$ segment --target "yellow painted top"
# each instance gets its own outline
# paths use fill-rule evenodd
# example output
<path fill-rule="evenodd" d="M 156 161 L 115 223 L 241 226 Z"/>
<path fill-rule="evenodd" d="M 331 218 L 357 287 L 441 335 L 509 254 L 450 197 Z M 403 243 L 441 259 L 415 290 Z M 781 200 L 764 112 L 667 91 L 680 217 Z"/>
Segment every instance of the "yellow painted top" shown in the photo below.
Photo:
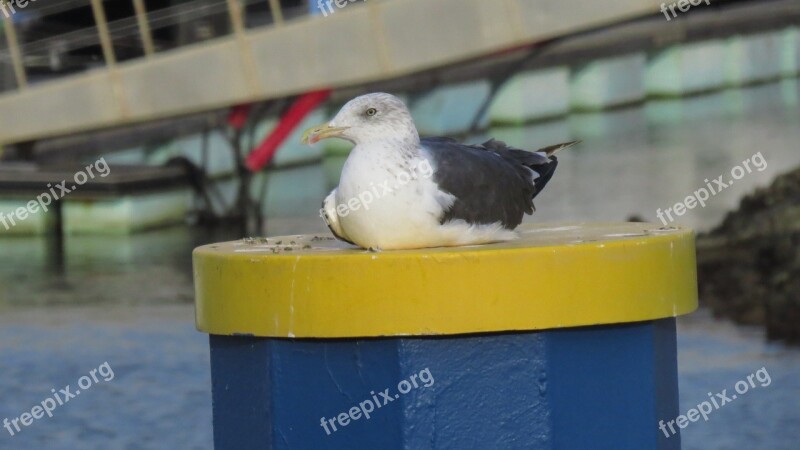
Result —
<path fill-rule="evenodd" d="M 611 224 L 554 224 L 522 225 L 519 240 L 489 245 L 379 252 L 361 250 L 326 236 L 304 235 L 242 240 L 198 247 L 193 254 L 196 297 L 196 320 L 198 330 L 218 335 L 244 334 L 269 337 L 354 337 L 452 334 L 520 330 L 534 330 L 641 321 L 687 314 L 697 308 L 696 262 L 693 231 L 683 228 L 667 228 L 645 223 L 619 223 Z"/>

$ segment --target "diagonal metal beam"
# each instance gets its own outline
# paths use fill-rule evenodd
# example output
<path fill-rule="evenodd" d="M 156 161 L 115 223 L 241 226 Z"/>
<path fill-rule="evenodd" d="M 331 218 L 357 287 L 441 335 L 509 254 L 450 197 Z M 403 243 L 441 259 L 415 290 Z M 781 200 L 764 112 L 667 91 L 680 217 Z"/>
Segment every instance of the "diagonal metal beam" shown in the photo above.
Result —
<path fill-rule="evenodd" d="M 7 15 L 4 10 L 2 14 L 3 26 L 13 67 L 18 88 L 25 88 L 27 85 L 27 79 L 14 23 L 10 15 Z"/>
<path fill-rule="evenodd" d="M 106 17 L 101 0 L 91 0 L 91 4 L 94 17 L 97 28 L 104 57 L 107 66 L 111 67 L 115 66 L 116 62 L 111 38 Z"/>
<path fill-rule="evenodd" d="M 153 41 L 147 15 L 146 7 L 143 0 L 133 0 L 133 3 L 140 34 L 145 56 L 149 57 L 155 53 Z"/>

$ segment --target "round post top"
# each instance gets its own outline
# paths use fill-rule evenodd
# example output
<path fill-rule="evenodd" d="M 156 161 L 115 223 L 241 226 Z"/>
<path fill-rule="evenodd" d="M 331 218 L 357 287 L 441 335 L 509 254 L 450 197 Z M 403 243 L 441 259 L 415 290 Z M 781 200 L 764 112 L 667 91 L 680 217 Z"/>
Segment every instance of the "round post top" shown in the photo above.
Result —
<path fill-rule="evenodd" d="M 581 224 L 527 224 L 518 228 L 519 240 L 479 246 L 374 252 L 359 249 L 325 236 L 303 235 L 247 239 L 198 247 L 193 253 L 197 329 L 211 334 L 301 338 L 322 338 L 435 335 L 548 329 L 652 320 L 686 314 L 697 308 L 697 292 L 694 235 L 690 229 L 643 223 Z"/>

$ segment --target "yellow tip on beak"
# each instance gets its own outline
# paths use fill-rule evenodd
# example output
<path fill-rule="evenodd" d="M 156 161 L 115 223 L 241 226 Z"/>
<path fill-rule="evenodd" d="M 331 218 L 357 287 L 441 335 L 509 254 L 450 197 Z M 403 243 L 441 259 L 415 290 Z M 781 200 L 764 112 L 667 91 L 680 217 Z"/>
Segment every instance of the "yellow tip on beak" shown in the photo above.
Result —
<path fill-rule="evenodd" d="M 321 124 L 307 129 L 303 134 L 301 141 L 304 144 L 313 144 L 323 139 L 338 137 L 342 135 L 342 133 L 349 127 L 332 127 L 327 124 Z"/>

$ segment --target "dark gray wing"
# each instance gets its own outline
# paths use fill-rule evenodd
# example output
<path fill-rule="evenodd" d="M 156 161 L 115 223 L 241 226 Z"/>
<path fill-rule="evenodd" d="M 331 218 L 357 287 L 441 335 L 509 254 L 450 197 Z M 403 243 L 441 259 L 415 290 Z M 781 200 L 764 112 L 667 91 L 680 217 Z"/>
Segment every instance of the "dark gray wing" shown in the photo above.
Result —
<path fill-rule="evenodd" d="M 557 165 L 556 156 L 550 156 L 554 151 L 570 144 L 547 147 L 547 152 L 535 153 L 513 148 L 500 141 L 490 140 L 480 145 L 466 145 L 449 138 L 434 137 L 421 139 L 422 146 L 429 151 L 436 165 L 436 171 L 433 177 L 439 188 L 457 197 L 455 202 L 441 219 L 442 223 L 460 218 L 470 224 L 487 224 L 499 222 L 507 229 L 512 229 L 520 224 L 525 213 L 530 214 L 534 211 L 533 198 L 541 191 L 552 176 Z M 535 180 L 532 171 L 538 174 Z"/>

